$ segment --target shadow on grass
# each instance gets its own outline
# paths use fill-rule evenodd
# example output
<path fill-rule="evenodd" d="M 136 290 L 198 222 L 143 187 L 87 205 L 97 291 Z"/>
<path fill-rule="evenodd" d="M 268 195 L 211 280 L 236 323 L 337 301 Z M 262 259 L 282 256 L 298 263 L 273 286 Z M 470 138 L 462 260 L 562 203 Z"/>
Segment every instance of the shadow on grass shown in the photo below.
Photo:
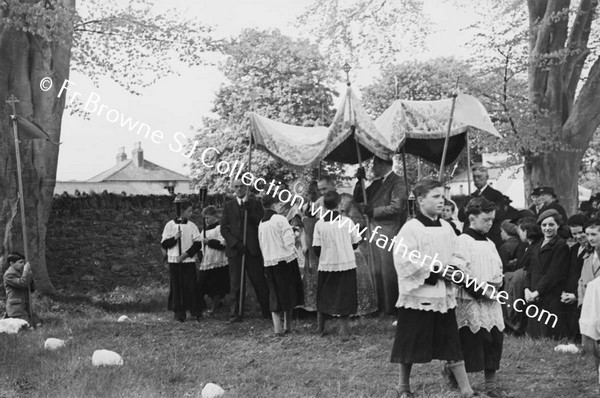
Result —
<path fill-rule="evenodd" d="M 165 311 L 168 293 L 164 288 L 148 287 L 140 288 L 118 288 L 111 292 L 103 294 L 95 295 L 91 293 L 88 295 L 63 293 L 51 295 L 44 295 L 38 296 L 36 303 L 36 307 L 39 312 L 55 312 L 55 311 L 72 313 L 87 314 L 90 308 L 100 310 L 111 313 L 155 313 Z"/>

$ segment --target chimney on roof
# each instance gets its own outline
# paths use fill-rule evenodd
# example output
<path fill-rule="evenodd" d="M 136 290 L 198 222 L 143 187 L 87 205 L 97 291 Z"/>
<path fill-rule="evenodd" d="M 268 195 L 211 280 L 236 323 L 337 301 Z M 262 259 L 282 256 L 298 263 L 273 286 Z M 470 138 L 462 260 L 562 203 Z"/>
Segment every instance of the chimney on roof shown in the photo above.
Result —
<path fill-rule="evenodd" d="M 116 157 L 117 161 L 117 165 L 127 160 L 127 156 L 125 152 L 125 147 L 120 147 L 119 150 L 119 152 Z"/>
<path fill-rule="evenodd" d="M 134 166 L 137 167 L 143 167 L 144 159 L 143 155 L 143 151 L 141 147 L 141 142 L 137 142 L 135 143 L 134 144 L 134 148 L 132 152 L 132 157 Z"/>

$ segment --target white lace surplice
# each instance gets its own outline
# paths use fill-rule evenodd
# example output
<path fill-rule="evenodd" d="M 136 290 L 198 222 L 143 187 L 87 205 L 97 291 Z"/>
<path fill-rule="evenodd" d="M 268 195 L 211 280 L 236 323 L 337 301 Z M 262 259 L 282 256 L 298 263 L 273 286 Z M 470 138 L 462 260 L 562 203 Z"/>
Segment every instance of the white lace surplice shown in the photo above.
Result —
<path fill-rule="evenodd" d="M 437 280 L 436 286 L 423 283 L 430 275 L 430 265 L 434 257 L 444 265 L 461 263 L 461 260 L 456 257 L 456 236 L 450 224 L 441 220 L 442 227 L 426 227 L 416 219 L 412 219 L 403 226 L 396 238 L 396 243 L 394 247 L 394 263 L 398 277 L 399 297 L 395 307 L 407 308 L 440 312 L 444 313 L 456 306 L 455 289 L 452 284 L 448 283 L 441 279 Z M 410 253 L 414 251 L 412 261 Z"/>
<path fill-rule="evenodd" d="M 494 244 L 491 240 L 484 241 L 476 240 L 467 234 L 463 234 L 458 237 L 458 245 L 457 250 L 464 254 L 466 263 L 460 267 L 470 278 L 475 278 L 477 286 L 484 283 L 479 292 L 483 292 L 486 283 L 499 285 L 502 281 L 503 276 L 502 269 L 502 262 Z M 489 331 L 495 326 L 502 332 L 504 328 L 504 322 L 501 305 L 498 301 L 486 298 L 477 301 L 462 288 L 460 288 L 457 295 L 457 307 L 456 312 L 458 327 L 468 327 L 474 334 L 482 328 Z"/>

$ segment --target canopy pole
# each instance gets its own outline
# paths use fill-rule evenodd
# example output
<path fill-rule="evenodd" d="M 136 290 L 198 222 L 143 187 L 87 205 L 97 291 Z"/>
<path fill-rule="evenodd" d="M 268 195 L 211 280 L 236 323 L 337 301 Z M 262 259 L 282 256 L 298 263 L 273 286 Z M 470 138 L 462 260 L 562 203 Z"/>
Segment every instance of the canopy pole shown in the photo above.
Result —
<path fill-rule="evenodd" d="M 408 198 L 410 194 L 408 179 L 406 156 L 405 145 L 402 148 L 402 152 L 403 170 L 405 186 L 406 187 L 407 203 L 408 203 Z M 410 210 L 408 204 L 407 206 L 407 218 L 410 218 Z"/>
<path fill-rule="evenodd" d="M 18 182 L 20 206 L 20 211 L 22 228 L 23 244 L 23 249 L 26 263 L 29 262 L 28 240 L 26 224 L 24 195 L 22 171 L 17 122 L 16 108 L 15 103 L 20 102 L 12 93 L 10 97 L 6 102 L 10 104 L 12 108 L 12 113 L 11 118 L 13 126 L 14 140 L 15 150 L 17 165 Z M 33 317 L 31 290 L 31 284 L 28 284 L 28 313 L 31 327 L 35 329 L 35 323 Z"/>
<path fill-rule="evenodd" d="M 239 306 L 238 313 L 240 317 L 243 317 L 244 313 L 245 285 L 246 285 L 245 270 L 245 265 L 247 253 L 247 239 L 248 217 L 248 204 L 250 189 L 248 185 L 246 185 L 246 192 L 244 200 L 243 236 L 242 239 L 244 248 L 244 252 L 242 254 L 240 289 Z M 250 128 L 248 132 L 249 137 L 248 150 L 248 172 L 251 173 L 252 157 L 252 147 L 253 141 L 252 128 Z M 255 105 L 256 92 L 253 89 L 250 94 L 251 100 L 251 110 L 254 111 Z"/>
<path fill-rule="evenodd" d="M 456 100 L 458 93 L 457 94 L 458 84 L 459 78 L 457 77 L 455 89 L 452 94 L 452 102 L 450 116 L 446 135 L 444 145 L 438 180 L 442 182 L 444 175 L 444 168 L 449 142 L 449 140 L 455 107 Z"/>
<path fill-rule="evenodd" d="M 246 186 L 246 192 L 244 202 L 243 234 L 243 241 L 244 251 L 242 255 L 241 270 L 240 287 L 239 308 L 238 313 L 240 317 L 243 317 L 244 313 L 245 283 L 246 285 L 245 272 L 245 267 L 247 247 L 248 210 L 248 202 L 250 190 L 249 186 Z M 248 172 L 252 173 L 251 172 L 252 150 L 252 144 L 253 142 L 251 129 L 249 132 L 248 157 Z"/>
<path fill-rule="evenodd" d="M 362 160 L 358 140 L 356 136 L 356 128 L 355 121 L 353 117 L 351 98 L 352 98 L 350 89 L 351 83 L 349 77 L 350 65 L 346 62 L 343 67 L 343 69 L 346 73 L 348 92 L 348 106 L 351 125 L 351 132 L 354 138 L 356 150 L 360 168 L 363 168 Z M 368 249 L 369 262 L 372 272 L 368 273 L 370 274 L 373 287 L 376 287 L 376 282 L 373 277 L 375 268 L 374 261 L 374 254 L 372 245 L 370 244 L 371 240 L 371 223 L 369 217 L 363 214 L 367 222 L 367 238 L 369 238 Z M 359 180 L 361 184 L 363 199 L 363 204 L 367 205 L 367 195 L 364 177 Z"/>
<path fill-rule="evenodd" d="M 369 239 L 368 248 L 369 262 L 372 272 L 370 272 L 372 282 L 374 287 L 376 287 L 376 282 L 373 277 L 375 268 L 374 259 L 374 254 L 372 245 L 370 244 L 371 240 L 372 231 L 371 227 L 371 223 L 369 217 L 363 214 L 363 217 L 366 218 L 367 224 L 367 238 Z M 351 126 L 352 133 L 354 137 L 358 160 L 359 160 L 359 166 L 362 170 L 363 166 L 362 163 L 362 159 L 358 142 L 355 132 L 355 126 Z M 359 181 L 361 185 L 363 198 L 363 204 L 367 206 L 367 196 L 365 180 L 363 177 Z"/>
<path fill-rule="evenodd" d="M 470 174 L 471 170 L 470 146 L 469 135 L 469 131 L 468 128 L 465 134 L 467 153 L 467 172 L 468 190 L 468 194 L 470 197 L 471 193 L 471 178 Z"/>

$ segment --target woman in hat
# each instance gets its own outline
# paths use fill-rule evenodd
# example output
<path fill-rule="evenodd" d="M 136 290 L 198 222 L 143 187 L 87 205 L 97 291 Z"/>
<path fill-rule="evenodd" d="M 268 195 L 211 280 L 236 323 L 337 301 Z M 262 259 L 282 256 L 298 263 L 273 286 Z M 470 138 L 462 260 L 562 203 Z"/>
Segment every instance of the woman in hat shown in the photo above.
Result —
<path fill-rule="evenodd" d="M 567 244 L 558 234 L 558 230 L 563 224 L 563 219 L 557 210 L 551 209 L 543 212 L 536 221 L 541 228 L 544 238 L 531 245 L 525 266 L 526 273 L 524 294 L 526 302 L 538 308 L 537 314 L 542 316 L 544 310 L 551 315 L 542 317 L 528 319 L 527 333 L 533 337 L 551 337 L 556 339 L 561 338 L 564 333 L 565 309 L 565 304 L 561 302 L 561 296 L 564 289 L 569 270 L 569 249 Z M 527 308 L 530 313 L 535 313 Z"/>

